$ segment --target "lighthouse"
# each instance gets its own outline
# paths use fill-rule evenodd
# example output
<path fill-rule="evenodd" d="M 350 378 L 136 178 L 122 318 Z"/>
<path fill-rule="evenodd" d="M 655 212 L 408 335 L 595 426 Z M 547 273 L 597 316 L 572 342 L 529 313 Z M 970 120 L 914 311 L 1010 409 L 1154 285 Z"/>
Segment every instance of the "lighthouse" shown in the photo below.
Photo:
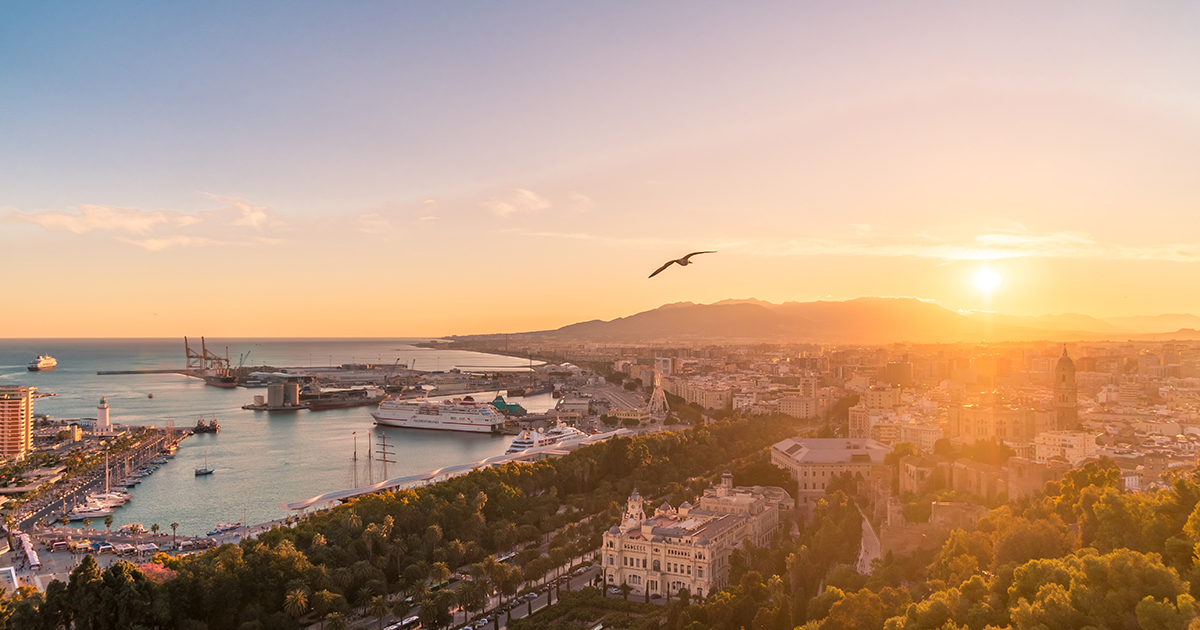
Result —
<path fill-rule="evenodd" d="M 106 397 L 102 397 L 97 409 L 97 413 L 95 425 L 93 431 L 95 433 L 107 433 L 111 431 L 111 427 L 109 413 L 109 406 L 107 402 Z"/>

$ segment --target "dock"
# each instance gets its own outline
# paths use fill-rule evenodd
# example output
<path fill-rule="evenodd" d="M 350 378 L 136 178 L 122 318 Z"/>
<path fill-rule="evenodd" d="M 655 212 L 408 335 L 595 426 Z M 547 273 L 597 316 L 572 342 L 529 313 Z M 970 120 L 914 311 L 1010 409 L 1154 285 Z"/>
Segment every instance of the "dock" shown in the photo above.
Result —
<path fill-rule="evenodd" d="M 97 375 L 127 375 L 150 374 L 179 374 L 187 376 L 194 376 L 198 377 L 202 375 L 190 370 L 184 369 L 147 369 L 143 370 L 127 370 L 105 371 L 97 371 Z"/>

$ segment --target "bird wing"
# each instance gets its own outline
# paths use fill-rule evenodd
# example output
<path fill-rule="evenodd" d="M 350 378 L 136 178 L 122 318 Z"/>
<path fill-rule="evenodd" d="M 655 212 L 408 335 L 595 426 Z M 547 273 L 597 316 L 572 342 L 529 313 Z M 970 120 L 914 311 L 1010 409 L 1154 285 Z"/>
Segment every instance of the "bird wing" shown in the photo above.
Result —
<path fill-rule="evenodd" d="M 713 253 L 718 253 L 715 251 L 701 251 L 697 252 L 694 252 L 687 255 L 680 259 L 680 260 L 685 262 L 689 260 L 693 256 L 702 254 Z"/>
<path fill-rule="evenodd" d="M 660 273 L 666 269 L 670 266 L 679 262 L 678 260 L 672 260 L 667 262 L 651 274 L 650 274 L 649 278 L 652 278 Z"/>

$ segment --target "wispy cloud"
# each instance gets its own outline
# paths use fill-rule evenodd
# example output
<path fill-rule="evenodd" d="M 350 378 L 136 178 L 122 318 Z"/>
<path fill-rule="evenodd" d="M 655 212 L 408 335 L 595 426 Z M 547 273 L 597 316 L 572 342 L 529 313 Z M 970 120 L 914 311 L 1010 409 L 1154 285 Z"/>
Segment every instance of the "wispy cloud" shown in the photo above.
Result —
<path fill-rule="evenodd" d="M 272 244 L 283 242 L 277 238 L 269 238 L 253 234 L 266 228 L 279 229 L 288 225 L 271 208 L 250 203 L 244 200 L 205 194 L 223 203 L 225 207 L 193 213 L 186 213 L 173 210 L 147 210 L 88 204 L 79 205 L 69 210 L 44 210 L 29 212 L 15 211 L 0 217 L 0 222 L 34 224 L 50 232 L 66 232 L 80 235 L 95 234 L 107 235 L 117 241 L 153 251 L 160 251 L 173 247 L 195 247 L 234 243 L 256 242 Z M 245 228 L 254 231 L 247 235 Z"/>
<path fill-rule="evenodd" d="M 172 211 L 145 211 L 134 208 L 124 208 L 87 204 L 74 207 L 74 212 L 54 210 L 29 213 L 14 212 L 10 216 L 11 221 L 39 225 L 49 231 L 63 231 L 78 234 L 85 234 L 95 231 L 122 232 L 143 235 L 148 234 L 158 226 L 171 226 L 180 227 L 190 225 L 197 221 L 196 217 Z"/>
<path fill-rule="evenodd" d="M 167 237 L 135 239 L 119 237 L 119 241 L 141 247 L 150 251 L 160 251 L 174 246 L 185 247 L 194 247 L 221 244 L 223 242 L 204 237 L 176 235 Z"/>
<path fill-rule="evenodd" d="M 520 214 L 527 214 L 550 208 L 550 202 L 531 190 L 520 188 L 510 188 L 482 202 L 481 206 L 498 217 L 507 218 Z"/>

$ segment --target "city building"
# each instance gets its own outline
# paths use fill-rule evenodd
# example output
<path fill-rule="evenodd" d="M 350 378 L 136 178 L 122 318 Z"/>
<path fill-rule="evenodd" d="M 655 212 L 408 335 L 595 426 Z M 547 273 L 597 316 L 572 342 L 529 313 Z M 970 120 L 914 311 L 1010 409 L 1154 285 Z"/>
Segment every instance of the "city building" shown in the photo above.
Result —
<path fill-rule="evenodd" d="M 1049 431 L 1038 434 L 1034 441 L 1035 459 L 1039 461 L 1047 461 L 1056 457 L 1064 459 L 1075 466 L 1088 459 L 1095 457 L 1097 452 L 1096 436 L 1090 433 L 1078 431 Z"/>
<path fill-rule="evenodd" d="M 639 424 L 651 421 L 651 412 L 649 408 L 644 406 L 640 406 L 636 408 L 625 408 L 615 409 L 610 412 L 610 415 L 622 421 L 629 419 L 636 420 Z"/>
<path fill-rule="evenodd" d="M 709 507 L 694 507 L 686 501 L 676 509 L 665 503 L 648 518 L 644 511 L 642 496 L 635 490 L 629 498 L 622 522 L 604 534 L 601 560 L 606 584 L 610 586 L 628 585 L 635 594 L 652 595 L 675 594 L 682 588 L 698 598 L 709 595 L 726 585 L 730 570 L 730 554 L 745 543 L 756 544 L 767 541 L 781 525 L 781 514 L 790 512 L 795 502 L 780 488 L 734 488 L 731 474 L 723 474 L 720 486 L 706 491 L 700 503 Z"/>
<path fill-rule="evenodd" d="M 1040 410 L 995 404 L 964 404 L 950 407 L 948 419 L 949 436 L 960 443 L 971 444 L 981 440 L 996 440 L 1002 442 L 1032 442 L 1036 435 L 1044 431 L 1053 430 L 1057 427 L 1057 411 Z"/>
<path fill-rule="evenodd" d="M 722 474 L 721 485 L 705 490 L 699 501 L 698 506 L 700 510 L 718 513 L 749 515 L 753 517 L 747 538 L 757 546 L 765 546 L 769 544 L 771 536 L 779 530 L 781 522 L 787 520 L 795 508 L 795 502 L 784 489 L 777 487 L 734 487 L 732 474 L 727 471 Z"/>
<path fill-rule="evenodd" d="M 891 447 L 868 438 L 791 438 L 773 445 L 771 451 L 771 460 L 774 465 L 788 471 L 798 486 L 798 508 L 806 514 L 811 512 L 817 501 L 824 496 L 827 486 L 841 474 L 848 473 L 857 481 L 869 481 L 881 475 L 890 478 L 890 472 L 884 470 L 884 457 L 892 451 Z"/>
<path fill-rule="evenodd" d="M 815 398 L 807 398 L 790 396 L 781 398 L 778 400 L 778 408 L 781 413 L 788 415 L 794 418 L 809 418 L 817 416 L 817 406 Z"/>
<path fill-rule="evenodd" d="M 32 449 L 33 397 L 37 387 L 15 386 L 2 386 L 0 390 L 0 458 L 7 460 L 19 460 L 24 458 Z"/>

